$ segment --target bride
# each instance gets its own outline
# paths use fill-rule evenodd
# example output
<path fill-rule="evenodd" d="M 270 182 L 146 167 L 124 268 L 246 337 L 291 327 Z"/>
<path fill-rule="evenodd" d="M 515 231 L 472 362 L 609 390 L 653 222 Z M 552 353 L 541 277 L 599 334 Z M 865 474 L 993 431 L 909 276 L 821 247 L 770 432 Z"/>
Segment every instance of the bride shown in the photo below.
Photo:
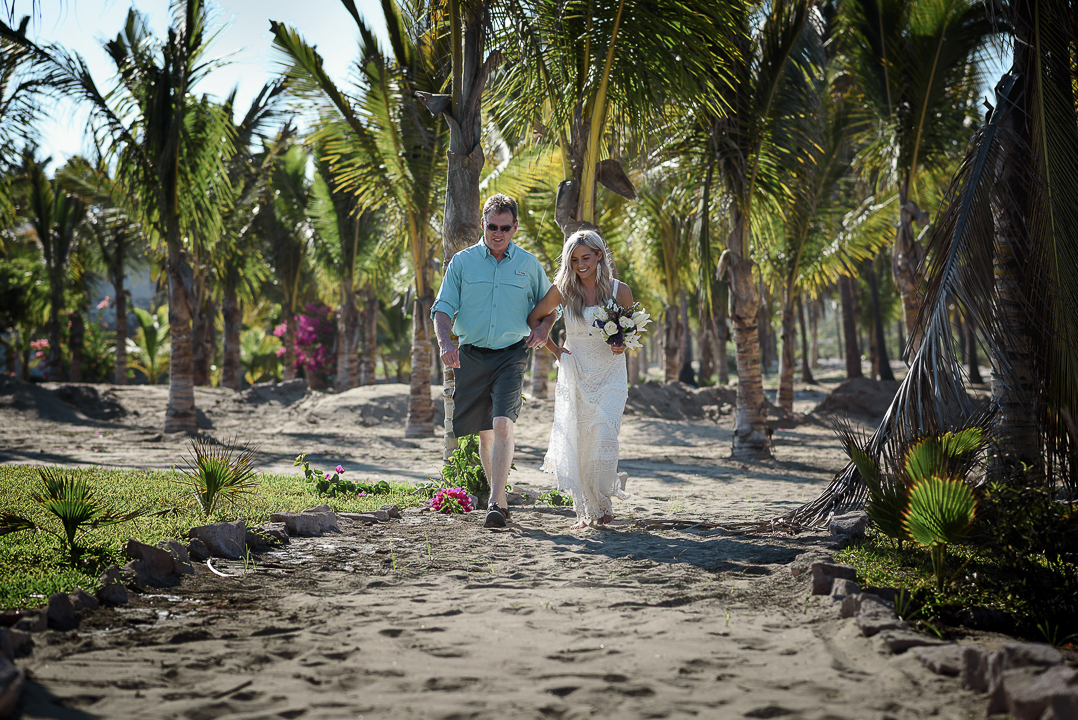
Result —
<path fill-rule="evenodd" d="M 556 475 L 559 488 L 571 490 L 577 520 L 572 529 L 609 523 L 613 520 L 612 497 L 629 498 L 623 489 L 625 475 L 617 472 L 619 450 L 618 435 L 627 395 L 627 372 L 623 345 L 608 345 L 593 326 L 596 311 L 613 297 L 621 307 L 633 305 L 631 289 L 614 278 L 604 240 L 595 231 L 583 230 L 572 234 L 564 244 L 560 268 L 554 284 L 529 315 L 529 324 L 534 326 L 560 304 L 563 308 L 566 330 L 566 344 L 562 348 L 549 339 L 546 346 L 558 360 L 554 418 L 549 445 L 542 470 Z"/>

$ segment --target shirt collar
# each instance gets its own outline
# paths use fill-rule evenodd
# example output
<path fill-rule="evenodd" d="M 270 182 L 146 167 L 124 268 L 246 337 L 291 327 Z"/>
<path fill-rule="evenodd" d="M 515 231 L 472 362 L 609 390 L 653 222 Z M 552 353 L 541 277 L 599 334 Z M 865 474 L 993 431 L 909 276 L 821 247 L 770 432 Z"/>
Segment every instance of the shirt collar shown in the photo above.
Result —
<path fill-rule="evenodd" d="M 478 243 L 485 257 L 490 258 L 494 257 L 485 242 L 485 238 L 481 238 Z M 515 254 L 516 246 L 514 242 L 511 240 L 505 251 L 505 257 L 508 259 L 513 259 L 513 255 Z"/>

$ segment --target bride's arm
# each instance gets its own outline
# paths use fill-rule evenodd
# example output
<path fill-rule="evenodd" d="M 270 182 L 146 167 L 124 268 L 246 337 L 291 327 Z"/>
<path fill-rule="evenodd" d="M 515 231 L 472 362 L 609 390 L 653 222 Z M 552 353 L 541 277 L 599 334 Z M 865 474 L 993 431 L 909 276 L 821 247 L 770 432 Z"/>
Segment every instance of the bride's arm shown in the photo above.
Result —
<path fill-rule="evenodd" d="M 545 318 L 555 311 L 562 300 L 562 296 L 556 285 L 552 285 L 547 293 L 535 306 L 528 317 L 528 323 L 529 327 L 534 328 Z"/>

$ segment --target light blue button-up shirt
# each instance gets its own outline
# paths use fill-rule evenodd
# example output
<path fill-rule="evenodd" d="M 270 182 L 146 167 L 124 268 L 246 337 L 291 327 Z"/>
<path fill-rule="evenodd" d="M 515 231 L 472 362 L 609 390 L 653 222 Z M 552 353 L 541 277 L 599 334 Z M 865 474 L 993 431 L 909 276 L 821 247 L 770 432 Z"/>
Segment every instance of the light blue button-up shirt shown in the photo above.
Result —
<path fill-rule="evenodd" d="M 453 332 L 459 337 L 460 343 L 493 349 L 508 347 L 531 334 L 526 318 L 539 300 L 545 296 L 551 284 L 542 265 L 533 255 L 511 242 L 501 262 L 497 261 L 483 240 L 455 254 L 449 264 L 430 314 L 442 312 L 454 319 Z"/>

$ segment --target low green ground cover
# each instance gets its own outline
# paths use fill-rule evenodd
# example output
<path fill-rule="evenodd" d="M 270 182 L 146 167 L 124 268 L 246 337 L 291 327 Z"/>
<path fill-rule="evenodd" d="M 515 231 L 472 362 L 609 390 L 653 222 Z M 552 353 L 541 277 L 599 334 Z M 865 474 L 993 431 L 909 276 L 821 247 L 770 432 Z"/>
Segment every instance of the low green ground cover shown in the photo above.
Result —
<path fill-rule="evenodd" d="M 257 475 L 254 491 L 237 497 L 234 503 L 220 503 L 208 518 L 204 516 L 194 496 L 188 476 L 178 471 L 117 470 L 100 468 L 85 468 L 62 471 L 89 480 L 97 500 L 114 510 L 123 512 L 145 507 L 149 514 L 127 522 L 96 528 L 81 540 L 86 549 L 73 568 L 59 538 L 47 531 L 22 531 L 0 536 L 0 609 L 39 605 L 52 593 L 73 591 L 77 586 L 92 592 L 97 588 L 97 578 L 109 563 L 123 564 L 122 549 L 129 536 L 151 545 L 169 537 L 185 541 L 189 527 L 242 518 L 252 527 L 269 520 L 270 513 L 296 511 L 325 503 L 336 511 L 359 512 L 374 510 L 387 503 L 403 507 L 419 505 L 429 499 L 429 493 L 416 493 L 413 486 L 391 484 L 387 493 L 325 497 L 301 475 Z M 0 511 L 24 517 L 61 535 L 60 522 L 33 500 L 32 494 L 41 484 L 38 467 L 0 466 Z"/>
<path fill-rule="evenodd" d="M 943 590 L 939 589 L 931 558 L 924 548 L 908 542 L 900 545 L 871 525 L 864 539 L 857 540 L 837 555 L 836 560 L 856 567 L 859 584 L 895 588 L 902 592 L 897 607 L 899 614 L 925 631 L 946 633 L 947 629 L 970 624 L 973 607 L 1005 612 L 1009 621 L 993 624 L 992 629 L 1055 645 L 1073 645 L 1078 638 L 1078 569 L 1073 563 L 1050 560 L 1042 554 L 1028 553 L 1019 558 L 1006 559 L 985 551 L 985 546 L 974 541 L 950 545 L 944 561 L 947 582 Z"/>

